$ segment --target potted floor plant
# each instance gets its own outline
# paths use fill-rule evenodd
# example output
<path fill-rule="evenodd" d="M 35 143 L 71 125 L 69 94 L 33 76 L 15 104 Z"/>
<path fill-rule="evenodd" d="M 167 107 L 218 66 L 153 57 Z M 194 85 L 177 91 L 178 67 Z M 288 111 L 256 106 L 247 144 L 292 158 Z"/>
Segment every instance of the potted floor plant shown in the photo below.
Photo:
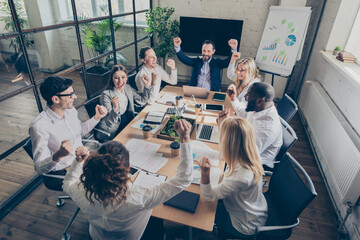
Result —
<path fill-rule="evenodd" d="M 90 57 L 95 57 L 112 50 L 111 27 L 110 23 L 110 19 L 106 19 L 93 23 L 87 23 L 80 25 L 80 31 L 81 29 L 83 44 L 88 48 Z M 113 56 L 112 54 L 103 59 L 96 60 L 95 65 L 86 69 L 86 76 L 88 87 L 90 97 L 94 95 L 103 90 L 107 83 L 111 67 L 111 63 L 114 62 Z M 124 64 L 128 61 L 121 53 L 116 53 L 117 63 Z M 122 24 L 113 21 L 114 32 L 118 30 L 122 25 Z"/>
<path fill-rule="evenodd" d="M 7 1 L 4 1 L 0 2 L 0 11 L 4 16 L 0 18 L 0 22 L 1 22 L 5 23 L 4 30 L 10 32 L 15 32 L 17 31 L 14 23 L 9 5 Z M 17 15 L 19 25 L 21 29 L 25 29 L 25 28 L 29 27 L 29 23 L 27 17 L 26 19 L 26 14 L 24 8 L 20 3 L 14 2 L 15 7 Z M 10 42 L 9 47 L 14 49 L 14 53 L 8 60 L 9 62 L 13 62 L 18 58 L 20 53 L 22 52 L 19 37 L 14 37 L 16 38 L 10 38 Z M 23 38 L 25 46 L 28 47 L 32 46 L 35 42 L 31 39 L 30 35 L 23 35 Z"/>
<path fill-rule="evenodd" d="M 155 45 L 153 48 L 157 56 L 163 60 L 162 66 L 165 68 L 165 61 L 167 56 L 172 56 L 174 51 L 173 38 L 179 36 L 179 22 L 176 20 L 169 19 L 176 9 L 172 8 L 165 8 L 157 7 L 149 10 L 146 14 L 146 23 L 149 27 L 144 31 L 149 33 L 149 35 L 155 37 Z"/>

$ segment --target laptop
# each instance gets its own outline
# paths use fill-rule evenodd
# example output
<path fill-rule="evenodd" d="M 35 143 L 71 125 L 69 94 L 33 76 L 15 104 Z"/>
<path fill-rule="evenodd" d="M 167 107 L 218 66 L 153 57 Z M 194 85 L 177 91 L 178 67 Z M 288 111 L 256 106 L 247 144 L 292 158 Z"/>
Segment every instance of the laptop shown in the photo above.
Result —
<path fill-rule="evenodd" d="M 215 143 L 219 143 L 219 138 L 220 134 L 219 129 L 217 125 L 212 125 L 201 123 L 197 125 L 196 138 L 198 140 L 210 142 Z"/>
<path fill-rule="evenodd" d="M 208 95 L 208 92 L 206 88 L 195 87 L 191 86 L 183 86 L 183 90 L 184 96 L 189 97 L 191 97 L 193 95 L 198 98 L 207 99 Z"/>

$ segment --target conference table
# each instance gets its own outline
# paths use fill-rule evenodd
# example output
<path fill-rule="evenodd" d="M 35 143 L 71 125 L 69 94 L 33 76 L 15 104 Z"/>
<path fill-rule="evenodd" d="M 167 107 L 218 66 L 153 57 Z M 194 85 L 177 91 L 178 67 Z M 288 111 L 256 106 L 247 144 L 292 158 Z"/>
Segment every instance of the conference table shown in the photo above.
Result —
<path fill-rule="evenodd" d="M 152 216 L 161 219 L 184 225 L 189 227 L 188 237 L 191 239 L 191 229 L 195 228 L 207 231 L 212 231 L 214 222 L 217 203 L 216 201 L 206 201 L 201 195 L 200 185 L 192 184 L 184 190 L 200 194 L 200 198 L 195 213 L 187 212 L 173 207 L 167 206 L 163 204 L 153 209 Z M 142 130 L 132 127 L 134 123 L 144 118 L 149 111 L 165 111 L 169 106 L 163 104 L 159 104 L 155 102 L 150 105 L 147 105 L 117 136 L 113 139 L 124 144 L 129 140 L 133 138 L 144 139 Z M 171 141 L 158 138 L 153 133 L 153 137 L 145 140 L 162 145 L 157 152 L 164 154 L 162 155 L 170 160 L 156 173 L 166 175 L 168 179 L 175 175 L 176 170 L 180 160 L 180 157 L 172 157 L 170 146 Z M 183 97 L 181 107 L 185 103 L 189 103 L 190 98 L 183 96 L 183 90 L 182 87 L 170 86 L 168 85 L 159 93 L 158 98 L 167 93 L 178 95 Z M 232 108 L 231 103 L 227 97 L 224 102 L 218 102 L 211 100 L 215 92 L 210 91 L 207 99 L 202 99 L 196 98 L 196 103 L 203 103 L 222 104 L 227 108 Z M 203 121 L 205 115 L 217 116 L 217 112 L 210 112 L 204 111 L 197 116 L 196 121 L 198 123 Z M 219 150 L 218 144 L 204 142 L 210 147 L 215 150 Z M 218 168 L 224 169 L 224 162 L 220 161 Z M 195 141 L 195 128 L 191 135 L 191 139 Z M 198 164 L 195 161 L 194 164 Z"/>

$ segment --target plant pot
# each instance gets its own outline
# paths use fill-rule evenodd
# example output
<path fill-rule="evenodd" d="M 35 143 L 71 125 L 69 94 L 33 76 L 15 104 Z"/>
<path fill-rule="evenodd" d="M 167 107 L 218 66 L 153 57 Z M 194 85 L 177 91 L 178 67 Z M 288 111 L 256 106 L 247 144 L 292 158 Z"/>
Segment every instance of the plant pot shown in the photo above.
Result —
<path fill-rule="evenodd" d="M 337 56 L 339 52 L 339 50 L 333 50 L 333 55 Z"/>
<path fill-rule="evenodd" d="M 109 79 L 110 71 L 109 69 L 99 66 L 93 66 L 91 67 L 86 69 L 86 77 L 87 81 L 88 91 L 90 98 L 97 95 L 103 91 L 106 87 Z M 83 79 L 83 73 L 81 70 L 80 74 Z"/>

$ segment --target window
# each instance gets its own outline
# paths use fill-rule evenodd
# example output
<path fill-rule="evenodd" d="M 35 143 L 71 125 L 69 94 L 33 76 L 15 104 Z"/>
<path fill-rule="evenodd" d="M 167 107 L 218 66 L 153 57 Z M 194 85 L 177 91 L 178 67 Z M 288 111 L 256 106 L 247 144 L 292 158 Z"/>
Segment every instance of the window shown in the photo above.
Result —
<path fill-rule="evenodd" d="M 357 57 L 356 63 L 360 65 L 360 47 L 359 43 L 360 35 L 360 9 L 359 9 L 355 20 L 350 34 L 346 45 L 345 47 L 345 51 L 351 52 L 355 57 L 356 59 Z"/>

